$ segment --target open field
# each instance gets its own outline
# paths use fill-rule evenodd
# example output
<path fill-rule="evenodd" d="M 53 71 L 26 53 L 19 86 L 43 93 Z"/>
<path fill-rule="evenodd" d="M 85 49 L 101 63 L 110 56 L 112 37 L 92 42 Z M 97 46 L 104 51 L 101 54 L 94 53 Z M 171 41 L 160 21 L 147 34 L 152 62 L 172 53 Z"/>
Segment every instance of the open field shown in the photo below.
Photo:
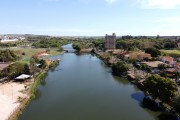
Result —
<path fill-rule="evenodd" d="M 161 50 L 161 52 L 171 56 L 175 55 L 180 56 L 180 50 Z"/>
<path fill-rule="evenodd" d="M 23 55 L 19 55 L 23 58 L 18 62 L 26 63 L 29 63 L 31 57 L 35 54 L 40 52 L 48 50 L 45 48 L 26 48 L 15 47 L 11 48 L 7 48 L 14 51 L 22 53 L 20 52 L 24 53 L 22 52 L 26 53 Z M 50 54 L 49 52 L 50 55 L 45 58 L 48 58 L 52 56 L 59 55 L 57 54 L 61 54 L 64 52 L 57 50 L 59 49 L 50 49 Z"/>

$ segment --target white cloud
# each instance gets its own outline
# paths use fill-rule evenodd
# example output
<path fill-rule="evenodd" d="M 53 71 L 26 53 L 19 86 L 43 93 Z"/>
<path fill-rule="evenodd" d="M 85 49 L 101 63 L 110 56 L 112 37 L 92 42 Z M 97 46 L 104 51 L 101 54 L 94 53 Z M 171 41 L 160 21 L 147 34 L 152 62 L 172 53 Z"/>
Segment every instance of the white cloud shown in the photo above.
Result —
<path fill-rule="evenodd" d="M 107 3 L 110 4 L 114 3 L 118 0 L 106 0 Z"/>
<path fill-rule="evenodd" d="M 153 8 L 160 9 L 174 9 L 178 6 L 180 6 L 180 0 L 137 0 L 138 3 L 140 3 L 142 8 L 149 9 L 155 9 Z"/>

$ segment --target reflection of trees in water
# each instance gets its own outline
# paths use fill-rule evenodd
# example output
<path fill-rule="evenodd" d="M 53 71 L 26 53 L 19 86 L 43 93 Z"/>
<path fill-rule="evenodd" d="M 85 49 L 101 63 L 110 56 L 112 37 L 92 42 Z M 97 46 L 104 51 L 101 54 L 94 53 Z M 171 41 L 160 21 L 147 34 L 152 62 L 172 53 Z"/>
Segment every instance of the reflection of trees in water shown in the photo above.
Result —
<path fill-rule="evenodd" d="M 48 71 L 47 73 L 43 75 L 40 81 L 40 84 L 43 86 L 47 85 L 46 84 L 46 78 L 48 75 Z"/>
<path fill-rule="evenodd" d="M 145 97 L 144 93 L 140 91 L 139 92 L 133 93 L 131 96 L 132 98 L 138 102 L 139 106 L 143 108 L 147 113 L 153 117 L 154 117 L 155 120 L 159 120 L 157 116 L 162 112 L 156 111 L 154 111 L 144 106 L 143 101 Z M 170 118 L 169 120 L 171 120 Z"/>
<path fill-rule="evenodd" d="M 168 112 L 164 112 L 159 115 L 158 116 L 159 120 L 180 120 L 180 118 L 178 117 L 174 114 Z"/>
<path fill-rule="evenodd" d="M 33 100 L 35 100 L 39 99 L 42 93 L 41 92 L 38 88 L 35 94 L 35 96 Z"/>
<path fill-rule="evenodd" d="M 42 79 L 40 82 L 41 85 L 44 86 L 46 85 L 46 79 Z"/>
<path fill-rule="evenodd" d="M 129 85 L 129 81 L 126 79 L 122 77 L 114 76 L 113 74 L 113 78 L 119 82 L 121 84 L 125 85 Z"/>

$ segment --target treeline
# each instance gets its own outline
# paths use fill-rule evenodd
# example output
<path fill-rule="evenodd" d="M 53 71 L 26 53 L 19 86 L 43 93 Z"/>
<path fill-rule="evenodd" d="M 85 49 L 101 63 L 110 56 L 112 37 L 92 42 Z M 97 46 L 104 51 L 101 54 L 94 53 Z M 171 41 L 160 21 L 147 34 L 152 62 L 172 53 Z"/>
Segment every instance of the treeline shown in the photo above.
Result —
<path fill-rule="evenodd" d="M 87 40 L 83 40 L 79 41 L 75 41 L 72 46 L 72 47 L 78 51 L 80 51 L 82 49 L 87 49 L 92 47 L 92 45 L 91 41 Z"/>
<path fill-rule="evenodd" d="M 126 36 L 122 36 L 122 37 L 117 39 L 116 48 L 119 49 L 132 50 L 136 49 L 145 50 L 147 48 L 165 49 L 173 49 L 178 47 L 177 44 L 180 40 L 176 39 L 177 40 L 172 40 L 168 38 L 162 38 L 159 36 L 153 38 L 151 37 L 152 38 L 145 36 L 137 36 L 133 37 L 133 36 L 128 35 Z M 105 39 L 103 38 L 101 39 L 94 40 L 93 42 L 92 42 L 95 47 L 103 50 L 104 48 L 104 43 Z"/>
<path fill-rule="evenodd" d="M 99 49 L 103 50 L 104 49 L 105 41 L 104 39 L 98 39 L 96 40 L 95 40 L 92 42 L 95 48 L 96 47 L 98 49 Z"/>
<path fill-rule="evenodd" d="M 12 42 L 4 43 L 0 43 L 0 47 L 8 48 L 9 47 L 15 47 L 20 46 L 29 45 L 31 43 L 28 41 L 15 41 L 17 42 Z"/>
<path fill-rule="evenodd" d="M 140 37 L 124 36 L 120 37 L 122 38 L 117 39 L 117 43 L 116 46 L 118 49 L 122 49 L 131 50 L 137 48 L 143 50 L 145 50 L 147 48 L 165 49 L 172 49 L 177 48 L 177 46 L 178 40 L 173 40 L 166 38 L 161 38 L 157 36 L 156 38 L 149 38 L 145 36 Z"/>
<path fill-rule="evenodd" d="M 53 38 L 49 39 L 44 39 L 34 43 L 31 45 L 37 48 L 55 48 L 60 47 L 64 45 L 69 43 L 71 41 L 67 40 L 60 40 L 56 38 Z"/>
<path fill-rule="evenodd" d="M 14 51 L 7 49 L 5 50 L 0 50 L 0 62 L 13 62 L 19 59 L 19 58 L 14 52 Z"/>

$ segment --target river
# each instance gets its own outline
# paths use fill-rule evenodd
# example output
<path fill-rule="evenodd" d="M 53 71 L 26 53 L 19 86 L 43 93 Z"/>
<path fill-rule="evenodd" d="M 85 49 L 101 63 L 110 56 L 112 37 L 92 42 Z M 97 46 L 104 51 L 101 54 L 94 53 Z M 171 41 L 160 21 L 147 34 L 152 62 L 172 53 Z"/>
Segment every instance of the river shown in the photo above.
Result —
<path fill-rule="evenodd" d="M 23 112 L 19 119 L 20 120 L 152 120 L 157 119 L 158 112 L 154 112 L 142 107 L 141 102 L 144 96 L 142 92 L 135 87 L 126 80 L 118 77 L 113 76 L 111 72 L 111 68 L 108 67 L 98 58 L 89 54 L 77 55 L 73 53 L 65 53 L 65 54 L 53 57 L 52 59 L 62 59 L 59 66 L 57 67 L 55 71 L 49 71 L 47 76 L 45 80 L 41 82 L 41 85 L 39 85 L 37 93 L 37 98 L 31 101 L 30 103 Z M 64 47 L 70 47 L 69 46 Z"/>

